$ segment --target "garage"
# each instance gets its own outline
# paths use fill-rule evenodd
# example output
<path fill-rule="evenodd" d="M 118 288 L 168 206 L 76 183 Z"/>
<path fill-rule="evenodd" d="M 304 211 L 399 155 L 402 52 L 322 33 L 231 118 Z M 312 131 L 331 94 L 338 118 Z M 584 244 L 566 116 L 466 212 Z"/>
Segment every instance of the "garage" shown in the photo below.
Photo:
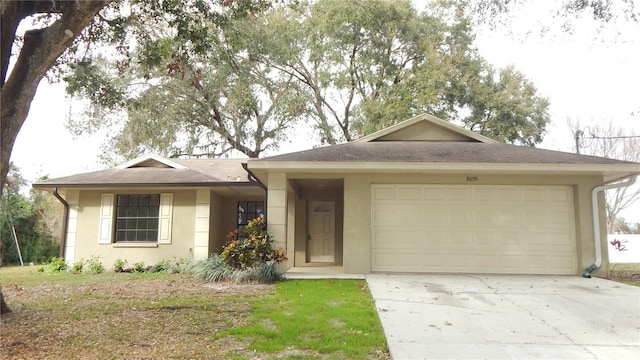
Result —
<path fill-rule="evenodd" d="M 372 184 L 371 189 L 371 270 L 389 272 L 499 273 L 506 274 L 574 274 L 578 272 L 573 199 L 573 188 L 569 186 L 477 185 Z"/>

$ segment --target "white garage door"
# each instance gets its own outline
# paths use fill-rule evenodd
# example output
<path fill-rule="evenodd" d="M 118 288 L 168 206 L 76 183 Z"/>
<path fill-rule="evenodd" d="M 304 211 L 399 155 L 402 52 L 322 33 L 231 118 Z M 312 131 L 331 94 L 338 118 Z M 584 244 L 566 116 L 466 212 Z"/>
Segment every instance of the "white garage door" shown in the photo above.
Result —
<path fill-rule="evenodd" d="M 567 186 L 429 185 L 387 184 L 371 186 L 372 228 L 372 271 L 534 274 L 577 274 L 577 262 L 572 188 Z"/>

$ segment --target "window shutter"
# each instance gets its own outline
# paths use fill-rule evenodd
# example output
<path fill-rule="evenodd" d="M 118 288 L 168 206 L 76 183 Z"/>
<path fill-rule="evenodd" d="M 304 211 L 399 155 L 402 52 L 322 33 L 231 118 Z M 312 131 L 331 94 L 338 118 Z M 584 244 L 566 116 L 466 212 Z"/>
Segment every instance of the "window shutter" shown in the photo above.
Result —
<path fill-rule="evenodd" d="M 172 238 L 171 239 L 172 227 L 172 212 L 173 194 L 169 193 L 163 193 L 160 197 L 159 220 L 159 233 L 158 244 L 171 244 Z"/>
<path fill-rule="evenodd" d="M 113 219 L 114 194 L 102 194 L 100 212 L 99 240 L 99 244 L 108 244 L 112 243 Z"/>

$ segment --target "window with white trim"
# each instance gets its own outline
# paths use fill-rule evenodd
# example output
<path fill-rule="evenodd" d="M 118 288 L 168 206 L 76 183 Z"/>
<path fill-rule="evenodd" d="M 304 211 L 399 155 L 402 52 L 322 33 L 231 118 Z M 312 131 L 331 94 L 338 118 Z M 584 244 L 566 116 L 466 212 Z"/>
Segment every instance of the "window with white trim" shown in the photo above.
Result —
<path fill-rule="evenodd" d="M 118 243 L 122 244 L 131 243 L 146 243 L 171 244 L 173 196 L 170 192 L 160 194 L 102 194 L 100 220 L 99 243 L 104 244 Z"/>

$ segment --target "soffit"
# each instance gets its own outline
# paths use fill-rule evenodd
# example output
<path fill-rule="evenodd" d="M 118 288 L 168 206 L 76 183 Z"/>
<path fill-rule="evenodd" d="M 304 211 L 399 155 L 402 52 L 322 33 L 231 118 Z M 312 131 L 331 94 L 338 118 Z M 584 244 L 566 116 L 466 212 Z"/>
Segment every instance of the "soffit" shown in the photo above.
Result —
<path fill-rule="evenodd" d="M 341 163 L 327 163 L 320 165 L 316 163 L 291 163 L 284 167 L 275 164 L 267 169 L 251 169 L 263 183 L 268 183 L 268 176 L 270 172 L 281 172 L 301 174 L 306 174 L 323 178 L 329 176 L 344 176 L 350 174 L 457 174 L 475 175 L 484 174 L 509 175 L 577 176 L 602 176 L 605 183 L 611 182 L 625 178 L 635 174 L 640 174 L 640 165 L 633 166 L 627 165 L 579 165 L 571 164 L 567 165 L 555 164 L 484 164 L 480 163 L 464 164 L 458 164 L 382 163 L 351 164 Z"/>

